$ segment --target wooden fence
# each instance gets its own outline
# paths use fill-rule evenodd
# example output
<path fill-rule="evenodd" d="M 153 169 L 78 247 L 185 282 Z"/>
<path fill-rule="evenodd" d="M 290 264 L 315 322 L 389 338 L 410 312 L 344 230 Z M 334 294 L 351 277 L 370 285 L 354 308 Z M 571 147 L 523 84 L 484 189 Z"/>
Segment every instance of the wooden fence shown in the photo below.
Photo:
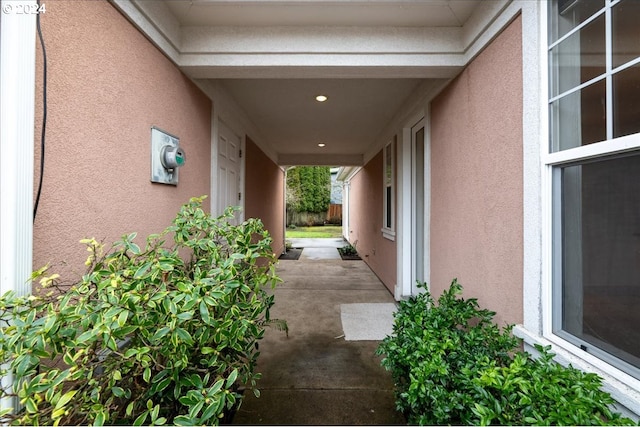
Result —
<path fill-rule="evenodd" d="M 340 224 L 342 223 L 342 204 L 331 204 L 329 207 L 326 218 L 327 222 L 331 223 Z"/>

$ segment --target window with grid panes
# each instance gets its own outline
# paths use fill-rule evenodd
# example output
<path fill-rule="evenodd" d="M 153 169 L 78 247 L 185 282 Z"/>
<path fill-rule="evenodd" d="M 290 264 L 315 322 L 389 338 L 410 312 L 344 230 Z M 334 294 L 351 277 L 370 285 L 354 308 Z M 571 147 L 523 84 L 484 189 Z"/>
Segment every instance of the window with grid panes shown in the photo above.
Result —
<path fill-rule="evenodd" d="M 552 331 L 582 350 L 588 352 L 640 379 L 640 0 L 551 0 L 548 7 L 549 103 L 550 144 L 543 160 L 551 178 L 552 268 Z"/>

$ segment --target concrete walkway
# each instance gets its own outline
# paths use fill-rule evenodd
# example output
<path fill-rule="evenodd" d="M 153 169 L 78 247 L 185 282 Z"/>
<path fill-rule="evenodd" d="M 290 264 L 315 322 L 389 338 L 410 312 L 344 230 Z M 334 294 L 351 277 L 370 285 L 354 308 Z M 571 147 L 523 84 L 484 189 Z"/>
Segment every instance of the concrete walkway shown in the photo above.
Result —
<path fill-rule="evenodd" d="M 380 365 L 380 358 L 374 355 L 379 341 L 345 341 L 341 320 L 341 304 L 360 303 L 384 303 L 395 302 L 390 293 L 363 261 L 344 261 L 333 255 L 341 241 L 321 241 L 337 239 L 312 239 L 308 242 L 296 242 L 293 247 L 305 247 L 299 260 L 281 260 L 277 268 L 279 276 L 284 280 L 275 291 L 275 304 L 270 317 L 285 319 L 289 327 L 289 334 L 269 328 L 260 344 L 261 353 L 256 370 L 264 375 L 257 385 L 261 392 L 261 398 L 255 398 L 251 392 L 247 392 L 241 407 L 234 417 L 233 424 L 240 425 L 380 425 L 405 424 L 404 418 L 396 412 L 391 377 Z"/>
<path fill-rule="evenodd" d="M 337 248 L 347 245 L 347 242 L 341 238 L 290 238 L 289 240 L 294 248 L 304 248 L 300 258 L 303 260 L 342 260 L 337 250 Z"/>

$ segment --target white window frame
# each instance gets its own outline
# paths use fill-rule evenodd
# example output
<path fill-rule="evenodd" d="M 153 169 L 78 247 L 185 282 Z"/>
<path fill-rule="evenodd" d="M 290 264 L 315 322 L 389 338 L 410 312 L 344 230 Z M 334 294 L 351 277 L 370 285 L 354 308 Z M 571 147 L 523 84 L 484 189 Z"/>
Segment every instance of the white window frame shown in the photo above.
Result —
<path fill-rule="evenodd" d="M 524 223 L 523 272 L 523 324 L 515 326 L 513 333 L 523 339 L 524 349 L 532 354 L 538 354 L 535 345 L 550 346 L 555 356 L 554 360 L 565 365 L 569 364 L 586 372 L 593 372 L 603 377 L 603 386 L 617 402 L 616 408 L 626 415 L 635 418 L 640 417 L 640 381 L 601 359 L 585 352 L 552 332 L 552 190 L 552 170 L 554 166 L 570 162 L 571 158 L 599 156 L 604 146 L 595 144 L 550 154 L 549 127 L 549 84 L 547 2 L 533 2 L 526 0 L 517 0 L 505 12 L 505 18 L 511 18 L 520 10 L 523 21 L 523 121 Z M 639 143 L 634 135 L 608 141 L 607 149 L 611 152 L 622 152 L 635 149 Z"/>
<path fill-rule="evenodd" d="M 383 207 L 383 225 L 381 230 L 383 237 L 391 241 L 395 241 L 396 232 L 395 231 L 395 184 L 396 180 L 395 175 L 396 142 L 394 137 L 383 149 Z M 386 169 L 390 166 L 390 177 Z"/>
<path fill-rule="evenodd" d="M 582 350 L 574 343 L 553 332 L 554 312 L 553 252 L 554 240 L 553 228 L 555 223 L 553 206 L 554 188 L 553 172 L 560 167 L 572 163 L 603 157 L 613 156 L 633 151 L 640 151 L 640 133 L 613 138 L 612 112 L 613 96 L 611 83 L 613 74 L 640 62 L 640 58 L 612 70 L 611 63 L 611 56 L 608 54 L 606 74 L 551 98 L 548 93 L 548 83 L 551 78 L 548 65 L 548 53 L 550 49 L 589 23 L 592 19 L 588 19 L 566 35 L 549 45 L 547 37 L 548 26 L 546 4 L 541 11 L 541 69 L 548 73 L 542 80 L 542 95 L 544 99 L 543 121 L 541 142 L 542 186 L 541 196 L 542 204 L 542 339 L 535 337 L 534 331 L 517 328 L 527 343 L 552 344 L 560 362 L 572 364 L 585 370 L 595 372 L 604 377 L 606 389 L 627 409 L 631 411 L 631 415 L 640 413 L 640 380 L 616 367 L 609 358 L 599 357 L 598 352 L 589 353 Z M 548 126 L 551 118 L 548 112 L 551 102 L 566 94 L 576 91 L 601 78 L 607 79 L 607 137 L 605 141 L 554 152 L 551 151 Z M 621 0 L 605 0 L 606 14 L 609 20 L 611 8 Z M 607 43 L 611 43 L 611 26 L 607 22 L 605 35 Z"/>

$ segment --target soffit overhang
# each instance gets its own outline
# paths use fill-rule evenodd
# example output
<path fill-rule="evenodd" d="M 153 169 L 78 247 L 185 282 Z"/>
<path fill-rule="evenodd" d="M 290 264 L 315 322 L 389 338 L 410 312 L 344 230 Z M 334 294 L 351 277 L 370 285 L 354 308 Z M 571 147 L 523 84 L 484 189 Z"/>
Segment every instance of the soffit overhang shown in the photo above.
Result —
<path fill-rule="evenodd" d="M 447 81 L 456 76 L 477 52 L 487 36 L 485 31 L 511 0 L 316 1 L 232 0 L 111 0 L 113 4 L 210 97 L 215 97 L 217 112 L 236 111 L 235 115 L 227 114 L 227 120 L 245 116 L 242 127 L 273 161 L 281 165 L 306 164 L 342 165 L 363 165 L 388 141 L 394 129 L 388 120 L 397 120 L 411 108 L 420 108 L 426 96 L 434 96 Z M 350 120 L 323 118 L 324 129 L 332 130 L 324 136 L 311 124 L 312 109 L 298 108 L 293 112 L 282 107 L 295 101 L 301 90 L 311 91 L 313 81 L 320 79 L 330 80 L 341 79 L 354 86 L 369 82 L 382 88 L 397 87 L 397 92 L 386 92 L 386 99 L 370 99 L 355 106 L 353 96 L 341 106 L 342 111 L 351 111 Z M 285 80 L 300 89 L 281 90 L 276 103 L 264 95 L 275 87 L 281 88 Z M 317 141 L 329 136 L 340 141 L 324 151 L 318 150 Z M 370 127 L 367 132 L 353 132 L 354 123 Z M 380 109 L 396 108 L 403 104 L 404 109 L 383 114 Z M 302 79 L 308 86 L 300 85 Z"/>

